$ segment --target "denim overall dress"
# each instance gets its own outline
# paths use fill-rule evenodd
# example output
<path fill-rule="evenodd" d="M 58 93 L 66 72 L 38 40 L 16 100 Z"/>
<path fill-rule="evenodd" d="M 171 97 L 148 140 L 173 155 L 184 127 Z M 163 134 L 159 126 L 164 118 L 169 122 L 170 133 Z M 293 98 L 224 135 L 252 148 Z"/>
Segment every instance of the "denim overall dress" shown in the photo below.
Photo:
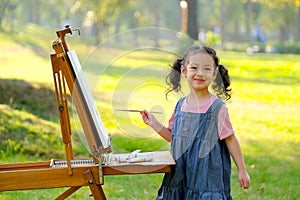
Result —
<path fill-rule="evenodd" d="M 172 131 L 171 151 L 174 159 L 176 161 L 176 165 L 171 168 L 171 172 L 165 174 L 162 184 L 155 199 L 160 200 L 231 200 L 230 189 L 231 167 L 230 153 L 227 148 L 224 140 L 219 140 L 218 129 L 218 114 L 220 109 L 224 103 L 221 99 L 216 99 L 212 104 L 206 113 L 200 113 L 182 112 L 181 109 L 182 104 L 185 98 L 181 98 L 178 102 L 175 108 L 175 116 Z"/>

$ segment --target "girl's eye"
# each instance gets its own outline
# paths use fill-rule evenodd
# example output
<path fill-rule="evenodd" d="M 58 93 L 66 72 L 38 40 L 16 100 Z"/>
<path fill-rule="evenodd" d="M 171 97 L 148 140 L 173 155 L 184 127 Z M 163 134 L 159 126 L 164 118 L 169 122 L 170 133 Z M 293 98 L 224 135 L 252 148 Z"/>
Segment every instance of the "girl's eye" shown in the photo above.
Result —
<path fill-rule="evenodd" d="M 212 69 L 210 68 L 205 68 L 205 70 L 210 71 Z"/>

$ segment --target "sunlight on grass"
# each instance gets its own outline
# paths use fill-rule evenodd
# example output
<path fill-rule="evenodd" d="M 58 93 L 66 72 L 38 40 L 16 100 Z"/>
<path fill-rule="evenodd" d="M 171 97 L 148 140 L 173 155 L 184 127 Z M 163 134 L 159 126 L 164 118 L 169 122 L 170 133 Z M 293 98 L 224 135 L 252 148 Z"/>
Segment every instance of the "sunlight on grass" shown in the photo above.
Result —
<path fill-rule="evenodd" d="M 298 84 L 300 79 L 299 73 L 298 72 L 300 69 L 299 55 L 291 55 L 269 54 L 260 54 L 248 55 L 245 53 L 238 53 L 232 54 L 229 52 L 221 52 L 220 55 L 225 57 L 220 61 L 229 68 L 229 72 L 232 78 L 237 80 L 246 81 L 250 81 L 267 83 L 282 84 Z"/>
<path fill-rule="evenodd" d="M 237 181 L 237 170 L 233 164 L 232 191 L 233 199 L 281 199 L 285 200 L 298 199 L 300 182 L 299 174 L 300 162 L 300 101 L 300 73 L 300 55 L 252 54 L 220 51 L 221 63 L 228 67 L 232 80 L 233 96 L 227 104 L 236 134 L 240 141 L 248 171 L 252 180 L 252 184 L 249 190 L 241 190 Z M 128 152 L 138 149 L 145 151 L 169 150 L 170 144 L 157 135 L 154 131 L 143 123 L 138 113 L 119 112 L 115 109 L 144 109 L 163 112 L 163 114 L 155 114 L 161 122 L 166 125 L 173 111 L 176 102 L 183 94 L 171 94 L 169 100 L 165 100 L 165 77 L 174 58 L 173 53 L 152 49 L 128 51 L 123 49 L 103 48 L 94 49 L 94 54 L 88 54 L 92 46 L 80 44 L 80 39 L 70 38 L 71 44 L 77 51 L 96 103 L 108 133 L 112 134 L 112 141 L 114 152 Z M 53 156 L 58 152 L 57 148 L 63 148 L 59 128 L 58 119 L 50 121 L 46 118 L 38 117 L 37 112 L 43 112 L 41 116 L 51 113 L 48 109 L 49 100 L 53 97 L 53 79 L 49 54 L 53 53 L 51 46 L 55 34 L 45 37 L 49 30 L 39 32 L 42 36 L 35 38 L 30 37 L 38 28 L 31 25 L 15 36 L 16 39 L 0 31 L 0 77 L 3 88 L 11 88 L 1 90 L 4 105 L 0 106 L 0 134 L 6 138 L 1 141 L 6 144 L 1 149 L 1 162 L 16 162 L 28 159 L 49 159 L 46 154 L 49 149 L 48 144 L 55 144 L 56 151 L 50 147 Z M 108 199 L 154 199 L 162 178 L 162 173 L 153 175 L 125 176 L 106 176 L 104 188 Z M 62 193 L 64 189 L 5 192 L 0 194 L 0 199 L 20 199 L 29 198 L 50 199 Z M 75 130 L 76 125 L 72 123 L 75 156 L 88 156 L 88 153 Z M 34 145 L 28 145 L 28 149 L 38 151 L 33 157 L 22 153 L 9 155 L 23 141 L 36 141 Z M 89 188 L 83 188 L 72 196 L 72 199 L 86 199 L 90 193 Z M 34 90 L 35 100 L 31 106 L 27 96 L 21 94 L 29 92 L 25 89 Z M 18 94 L 20 106 L 12 94 L 13 91 Z M 187 83 L 183 81 L 184 95 L 188 90 Z M 47 83 L 50 88 L 39 87 L 39 83 Z M 16 101 L 7 101 L 7 95 Z M 36 99 L 43 100 L 40 104 L 36 103 Z M 39 152 L 43 157 L 36 156 Z M 44 147 L 40 150 L 37 145 Z M 24 81 L 17 81 L 13 79 L 20 79 Z"/>
<path fill-rule="evenodd" d="M 232 84 L 233 92 L 233 99 L 247 99 L 251 100 L 252 99 L 256 101 L 272 102 L 283 103 L 299 102 L 298 98 L 299 98 L 300 89 L 300 85 L 285 85 L 273 84 L 257 82 L 248 82 L 234 81 L 234 79 Z"/>
<path fill-rule="evenodd" d="M 11 38 L 8 38 L 5 34 L 0 32 L 1 51 L 0 58 L 0 78 L 11 78 L 32 81 L 32 80 L 40 82 L 52 82 L 53 78 L 52 77 L 52 71 L 51 64 L 49 61 L 49 57 L 41 57 L 37 56 L 32 49 L 28 48 L 24 48 L 21 44 L 13 43 Z"/>

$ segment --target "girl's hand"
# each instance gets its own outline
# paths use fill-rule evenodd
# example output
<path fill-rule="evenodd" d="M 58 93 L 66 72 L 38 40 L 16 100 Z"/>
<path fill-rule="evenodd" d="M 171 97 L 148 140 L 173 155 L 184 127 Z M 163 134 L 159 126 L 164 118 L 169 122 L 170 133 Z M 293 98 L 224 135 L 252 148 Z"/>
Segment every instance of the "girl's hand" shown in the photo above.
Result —
<path fill-rule="evenodd" d="M 246 189 L 250 186 L 250 177 L 247 172 L 244 161 L 241 149 L 238 141 L 234 134 L 232 134 L 232 135 L 226 138 L 225 141 L 228 149 L 238 169 L 238 178 L 240 185 L 241 188 Z"/>
<path fill-rule="evenodd" d="M 172 133 L 169 129 L 164 127 L 161 123 L 158 122 L 154 115 L 149 112 L 145 110 L 144 110 L 140 112 L 140 113 L 145 124 L 149 125 L 151 127 L 162 137 L 167 141 L 170 142 L 171 140 Z"/>
<path fill-rule="evenodd" d="M 245 189 L 249 188 L 250 184 L 250 177 L 246 171 L 240 172 L 239 170 L 238 177 L 240 183 L 240 187 L 243 189 Z"/>
<path fill-rule="evenodd" d="M 144 123 L 150 126 L 152 125 L 154 117 L 152 114 L 145 110 L 144 110 L 139 113 L 142 115 L 142 120 L 143 118 Z"/>
<path fill-rule="evenodd" d="M 155 131 L 159 133 L 164 127 L 161 123 L 158 122 L 154 115 L 149 112 L 145 110 L 141 111 L 140 113 L 142 116 L 142 118 L 145 124 L 146 124 L 153 128 Z"/>

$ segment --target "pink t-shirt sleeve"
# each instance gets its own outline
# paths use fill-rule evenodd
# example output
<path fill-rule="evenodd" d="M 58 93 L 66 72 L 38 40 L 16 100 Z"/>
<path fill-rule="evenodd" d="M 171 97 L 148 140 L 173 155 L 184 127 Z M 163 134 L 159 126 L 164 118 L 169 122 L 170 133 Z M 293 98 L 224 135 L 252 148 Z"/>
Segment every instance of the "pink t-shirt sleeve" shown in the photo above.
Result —
<path fill-rule="evenodd" d="M 222 140 L 228 137 L 233 134 L 234 134 L 234 129 L 233 129 L 231 121 L 229 116 L 228 109 L 226 106 L 227 105 L 223 105 L 220 110 L 219 112 L 218 119 L 218 128 L 219 136 L 220 140 Z"/>

